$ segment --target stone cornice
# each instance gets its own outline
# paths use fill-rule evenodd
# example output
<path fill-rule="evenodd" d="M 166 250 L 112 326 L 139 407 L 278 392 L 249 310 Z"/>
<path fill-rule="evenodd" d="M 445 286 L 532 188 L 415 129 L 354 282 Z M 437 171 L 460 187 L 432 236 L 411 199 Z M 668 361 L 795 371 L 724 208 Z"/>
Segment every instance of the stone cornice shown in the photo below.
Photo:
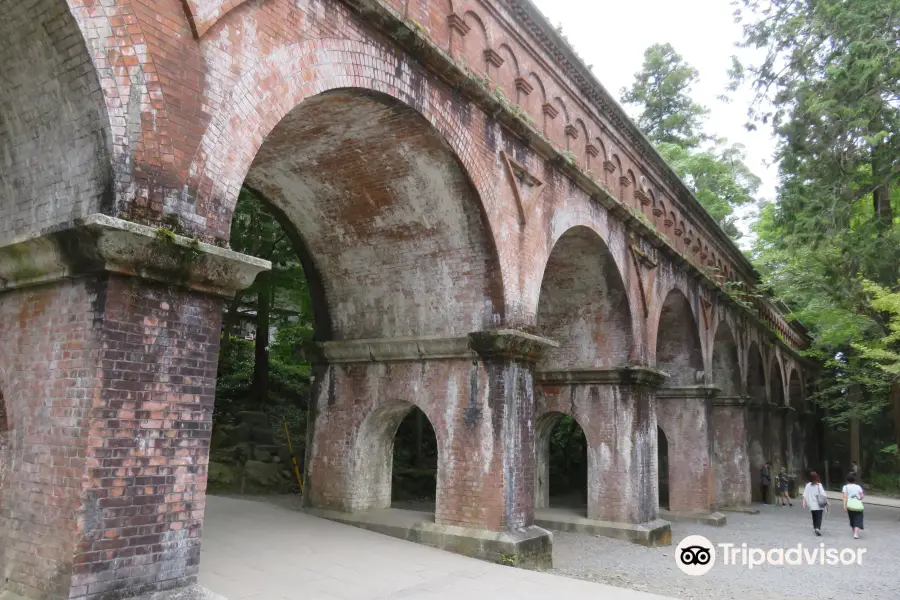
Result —
<path fill-rule="evenodd" d="M 271 268 L 270 262 L 175 234 L 169 230 L 157 229 L 101 214 L 94 214 L 62 224 L 35 235 L 12 240 L 0 248 L 0 290 L 10 290 L 56 281 L 61 279 L 105 272 L 134 276 L 226 297 L 250 286 L 258 273 Z"/>
<path fill-rule="evenodd" d="M 498 358 L 520 360 L 535 362 L 548 349 L 560 347 L 557 342 L 517 330 L 507 329 L 475 332 L 469 334 L 469 346 L 481 357 L 487 359 L 494 359 Z"/>
<path fill-rule="evenodd" d="M 456 337 L 404 337 L 348 340 L 323 342 L 319 344 L 325 362 L 334 363 L 384 362 L 414 361 L 432 359 L 475 359 L 477 355 L 469 346 L 469 339 L 466 335 Z"/>
<path fill-rule="evenodd" d="M 749 405 L 750 399 L 748 396 L 735 396 L 718 396 L 713 399 L 712 404 L 715 407 L 728 407 L 743 408 Z"/>
<path fill-rule="evenodd" d="M 543 385 L 567 385 L 576 384 L 591 385 L 645 385 L 651 387 L 659 387 L 668 377 L 667 373 L 642 366 L 625 366 L 616 368 L 602 369 L 541 370 L 535 373 L 536 382 Z"/>
<path fill-rule="evenodd" d="M 319 342 L 320 355 L 319 360 L 329 363 L 408 362 L 413 361 L 449 359 L 475 360 L 479 358 L 495 358 L 499 357 L 535 361 L 544 349 L 559 346 L 555 342 L 515 330 L 476 331 L 465 336 L 437 337 L 406 337 L 362 339 Z"/>
<path fill-rule="evenodd" d="M 659 399 L 692 399 L 705 400 L 714 398 L 721 392 L 720 388 L 710 385 L 698 385 L 696 386 L 664 387 L 657 390 L 656 397 Z"/>

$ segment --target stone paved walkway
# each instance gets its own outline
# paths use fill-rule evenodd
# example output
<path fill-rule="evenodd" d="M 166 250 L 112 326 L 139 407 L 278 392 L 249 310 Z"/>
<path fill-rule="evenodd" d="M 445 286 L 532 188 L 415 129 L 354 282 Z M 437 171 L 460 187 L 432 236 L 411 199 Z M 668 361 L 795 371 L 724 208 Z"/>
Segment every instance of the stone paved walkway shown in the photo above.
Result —
<path fill-rule="evenodd" d="M 490 564 L 317 518 L 269 503 L 210 496 L 207 501 L 200 578 L 201 584 L 230 600 L 365 600 L 388 599 L 427 600 L 547 600 L 553 598 L 569 600 L 666 600 L 662 597 L 549 574 Z"/>

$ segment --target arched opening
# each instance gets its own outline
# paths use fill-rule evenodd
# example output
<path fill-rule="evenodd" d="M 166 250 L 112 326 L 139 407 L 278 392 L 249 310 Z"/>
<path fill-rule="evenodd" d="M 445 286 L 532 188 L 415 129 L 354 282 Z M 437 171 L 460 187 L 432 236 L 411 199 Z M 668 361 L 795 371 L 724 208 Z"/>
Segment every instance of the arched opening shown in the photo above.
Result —
<path fill-rule="evenodd" d="M 536 508 L 554 508 L 573 509 L 582 514 L 586 514 L 589 470 L 588 461 L 588 444 L 583 429 L 573 417 L 556 412 L 551 412 L 538 419 L 535 429 L 537 453 L 536 468 Z"/>
<path fill-rule="evenodd" d="M 413 407 L 402 420 L 394 436 L 393 445 L 391 505 L 400 508 L 434 511 L 437 489 L 437 477 L 439 453 L 436 435 L 430 421 L 421 409 Z"/>
<path fill-rule="evenodd" d="M 609 368 L 627 363 L 633 343 L 630 311 L 627 294 L 615 261 L 603 240 L 589 228 L 578 226 L 569 230 L 559 238 L 550 255 L 544 271 L 538 307 L 537 322 L 541 334 L 559 343 L 559 348 L 547 353 L 539 364 L 539 370 L 557 370 L 579 368 Z"/>
<path fill-rule="evenodd" d="M 670 506 L 669 493 L 669 462 L 668 441 L 662 429 L 657 427 L 657 454 L 658 476 L 659 504 L 660 508 L 668 510 Z"/>
<path fill-rule="evenodd" d="M 796 369 L 792 369 L 788 387 L 789 397 L 789 404 L 792 410 L 790 414 L 790 426 L 789 431 L 790 437 L 788 470 L 799 480 L 805 479 L 805 471 L 810 457 L 806 455 L 808 443 L 807 438 L 809 434 L 807 427 L 807 416 L 805 412 L 805 398 L 803 392 L 803 388 L 799 373 Z"/>
<path fill-rule="evenodd" d="M 712 383 L 720 388 L 722 396 L 738 396 L 741 392 L 741 379 L 737 345 L 731 328 L 726 321 L 721 321 L 718 325 L 714 339 L 712 359 Z"/>
<path fill-rule="evenodd" d="M 787 471 L 789 465 L 787 420 L 784 383 L 781 362 L 777 357 L 773 356 L 770 366 L 770 395 L 771 409 L 769 413 L 769 424 L 767 428 L 770 438 L 770 449 L 773 472 L 773 477 L 783 470 Z M 792 473 L 786 473 L 789 477 Z"/>
<path fill-rule="evenodd" d="M 438 469 L 438 445 L 431 423 L 420 409 L 402 401 L 390 401 L 380 405 L 365 418 L 360 426 L 354 451 L 356 474 L 355 481 L 362 489 L 356 500 L 355 510 L 367 510 L 389 508 L 395 500 L 399 508 L 405 508 L 433 513 L 439 487 L 437 475 Z M 417 440 L 422 443 L 416 448 Z M 417 456 L 417 449 L 422 452 Z"/>
<path fill-rule="evenodd" d="M 747 378 L 747 390 L 750 400 L 750 409 L 748 413 L 748 441 L 750 462 L 752 501 L 763 502 L 769 500 L 763 498 L 760 478 L 762 469 L 766 462 L 771 460 L 769 445 L 769 422 L 768 413 L 765 409 L 768 402 L 766 380 L 761 351 L 757 343 L 753 342 L 749 348 Z"/>
<path fill-rule="evenodd" d="M 9 423 L 6 404 L 2 390 L 0 390 L 0 516 L 2 516 L 3 500 L 4 498 L 6 474 L 9 467 L 10 457 Z"/>
<path fill-rule="evenodd" d="M 456 155 L 432 124 L 412 108 L 382 94 L 356 89 L 339 89 L 311 97 L 294 108 L 267 134 L 247 173 L 232 223 L 231 244 L 235 250 L 273 260 L 273 269 L 226 309 L 223 339 L 219 376 L 210 469 L 211 491 L 240 488 L 250 461 L 279 492 L 296 485 L 282 420 L 287 420 L 309 504 L 347 511 L 389 507 L 392 496 L 404 502 L 440 503 L 436 438 L 442 440 L 441 424 L 423 417 L 434 403 L 446 401 L 433 388 L 436 375 L 425 361 L 384 363 L 365 358 L 349 361 L 323 356 L 312 342 L 348 343 L 399 338 L 460 337 L 503 320 L 503 299 L 496 254 L 477 192 Z M 256 375 L 260 360 L 269 365 L 268 374 Z M 316 406 L 308 423 L 306 407 Z M 247 382 L 269 381 L 268 388 Z"/>
<path fill-rule="evenodd" d="M 657 368 L 667 373 L 669 377 L 665 385 L 669 387 L 689 386 L 702 383 L 703 360 L 698 328 L 688 300 L 680 290 L 673 290 L 666 297 L 662 309 L 657 330 L 656 357 Z"/>

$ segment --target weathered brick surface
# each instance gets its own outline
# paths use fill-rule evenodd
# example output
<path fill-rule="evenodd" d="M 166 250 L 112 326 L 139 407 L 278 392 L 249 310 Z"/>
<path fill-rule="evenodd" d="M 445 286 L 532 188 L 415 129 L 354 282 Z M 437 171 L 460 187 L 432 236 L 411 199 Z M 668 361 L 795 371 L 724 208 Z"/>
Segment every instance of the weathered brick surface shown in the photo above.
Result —
<path fill-rule="evenodd" d="M 712 424 L 714 443 L 716 505 L 720 507 L 736 507 L 748 505 L 751 501 L 751 462 L 747 442 L 747 409 L 742 406 L 714 406 L 712 410 Z"/>
<path fill-rule="evenodd" d="M 704 397 L 690 398 L 675 398 L 667 397 L 658 399 L 656 411 L 658 424 L 668 442 L 668 465 L 669 509 L 675 512 L 708 512 L 714 508 L 716 501 L 716 469 L 714 461 L 712 425 L 710 400 Z"/>
<path fill-rule="evenodd" d="M 641 385 L 624 385 L 575 384 L 563 386 L 545 384 L 537 388 L 537 421 L 546 424 L 538 429 L 542 437 L 536 447 L 543 452 L 550 451 L 545 439 L 553 428 L 545 426 L 554 415 L 570 414 L 583 429 L 588 446 L 588 518 L 634 524 L 645 523 L 657 518 L 659 509 L 658 497 L 657 430 L 656 404 L 652 388 Z M 550 478 L 545 466 L 538 474 L 545 482 Z M 538 486 L 542 492 L 541 507 L 546 505 L 546 487 Z M 547 465 L 546 455 L 538 459 L 538 464 Z"/>
<path fill-rule="evenodd" d="M 197 573 L 221 306 L 220 301 L 131 279 L 113 276 L 79 279 L 0 295 L 0 332 L 3 336 L 0 357 L 12 375 L 5 386 L 10 422 L 10 464 L 0 502 L 5 576 L 11 591 L 35 598 L 115 598 L 189 582 Z"/>
<path fill-rule="evenodd" d="M 110 133 L 97 73 L 86 48 L 82 34 L 66 3 L 56 0 L 28 0 L 20 2 L 4 2 L 0 27 L 0 179 L 0 243 L 101 209 L 112 210 L 111 165 L 109 153 Z"/>
<path fill-rule="evenodd" d="M 438 449 L 438 462 L 435 521 L 439 524 L 497 530 L 510 529 L 533 524 L 533 426 L 530 367 L 517 363 L 448 359 L 418 362 L 338 364 L 317 369 L 315 422 L 307 458 L 307 499 L 311 506 L 350 512 L 390 506 L 391 480 L 394 435 L 401 421 L 413 406 L 419 406 L 434 428 Z"/>
<path fill-rule="evenodd" d="M 316 302 L 320 340 L 459 335 L 503 326 L 539 332 L 561 343 L 539 369 L 598 369 L 634 364 L 658 367 L 671 375 L 669 386 L 713 384 L 726 396 L 749 395 L 759 410 L 714 409 L 713 457 L 719 461 L 718 501 L 745 497 L 743 478 L 754 479 L 763 459 L 799 466 L 803 432 L 773 408 L 801 402 L 804 366 L 793 351 L 805 343 L 771 304 L 759 302 L 754 316 L 709 288 L 730 281 L 756 282 L 748 265 L 547 26 L 520 0 L 481 2 L 314 0 L 107 0 L 30 0 L 5 7 L 0 37 L 0 129 L 0 244 L 98 211 L 154 226 L 162 224 L 225 245 L 237 192 L 247 183 L 280 211 L 302 252 Z M 1 380 L 9 428 L 0 506 L 3 547 L 12 587 L 38 597 L 113 597 L 190 580 L 196 574 L 220 302 L 197 294 L 115 277 L 93 278 L 0 293 Z M 375 447 L 369 467 L 349 449 L 361 440 L 379 440 L 411 403 L 422 407 L 446 444 L 438 520 L 495 529 L 530 524 L 535 492 L 531 365 L 491 360 L 469 361 L 330 367 L 335 379 L 319 381 L 317 436 L 341 461 L 312 456 L 312 484 L 322 504 L 350 509 L 384 504 L 386 445 Z M 543 390 L 542 410 L 576 414 L 592 445 L 591 514 L 638 523 L 656 516 L 656 402 L 650 389 L 584 385 Z M 669 434 L 671 451 L 709 438 L 700 428 Z M 746 456 L 727 435 L 747 432 Z M 672 468 L 689 469 L 679 457 Z"/>

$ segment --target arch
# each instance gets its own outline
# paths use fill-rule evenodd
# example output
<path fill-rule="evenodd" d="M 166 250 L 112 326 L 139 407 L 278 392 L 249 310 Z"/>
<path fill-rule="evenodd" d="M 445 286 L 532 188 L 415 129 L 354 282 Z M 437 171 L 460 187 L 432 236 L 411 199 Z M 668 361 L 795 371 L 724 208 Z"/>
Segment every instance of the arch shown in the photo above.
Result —
<path fill-rule="evenodd" d="M 536 451 L 535 474 L 535 508 L 539 509 L 551 507 L 551 503 L 561 502 L 568 508 L 586 509 L 588 482 L 592 480 L 592 471 L 595 467 L 592 463 L 586 431 L 576 416 L 556 411 L 547 411 L 535 420 L 535 447 Z M 562 450 L 570 454 L 566 457 L 568 465 L 575 452 L 579 452 L 578 461 L 584 461 L 573 474 L 573 468 L 566 473 L 567 477 L 575 476 L 573 482 L 570 478 L 563 487 L 555 480 L 552 465 L 554 457 L 551 451 L 553 433 L 560 424 L 565 424 L 569 430 L 567 444 L 571 446 Z M 574 499 L 571 495 L 574 487 L 580 494 Z"/>
<path fill-rule="evenodd" d="M 769 383 L 769 396 L 771 404 L 780 407 L 787 405 L 785 397 L 784 379 L 782 373 L 782 365 L 777 355 L 773 354 L 770 364 L 769 373 L 770 380 Z"/>
<path fill-rule="evenodd" d="M 115 199 L 112 172 L 113 145 L 109 117 L 98 76 L 79 24 L 65 0 L 37 0 L 32 2 L 7 3 L 0 25 L 0 125 L 0 240 L 21 236 L 98 212 L 113 213 Z"/>
<path fill-rule="evenodd" d="M 723 396 L 737 396 L 741 394 L 741 377 L 737 342 L 730 325 L 724 320 L 719 320 L 714 337 L 711 365 L 712 369 L 711 377 L 713 384 L 721 389 Z"/>
<path fill-rule="evenodd" d="M 666 385 L 672 387 L 695 385 L 702 382 L 702 375 L 704 366 L 702 349 L 697 322 L 686 295 L 679 289 L 675 288 L 668 292 L 661 306 L 656 328 L 656 367 L 670 375 Z"/>
<path fill-rule="evenodd" d="M 627 363 L 634 345 L 634 338 L 629 300 L 620 270 L 605 241 L 592 229 L 579 225 L 568 229 L 554 244 L 544 268 L 537 308 L 537 324 L 541 334 L 558 342 L 561 346 L 546 354 L 539 364 L 542 369 L 607 368 Z"/>
<path fill-rule="evenodd" d="M 659 506 L 663 509 L 668 509 L 670 506 L 670 496 L 669 492 L 673 466 L 669 458 L 669 445 L 667 436 L 661 426 L 657 426 L 657 472 L 658 484 Z"/>
<path fill-rule="evenodd" d="M 792 368 L 789 383 L 789 404 L 798 414 L 802 414 L 806 407 L 806 401 L 802 379 L 798 368 Z"/>
<path fill-rule="evenodd" d="M 354 510 L 367 510 L 391 507 L 394 444 L 397 431 L 406 416 L 417 406 L 409 402 L 400 400 L 393 400 L 382 403 L 374 408 L 363 420 L 356 435 L 353 451 L 354 488 L 358 495 L 354 500 L 353 505 Z M 424 415 L 436 436 L 438 457 L 435 495 L 437 505 L 441 505 L 445 474 L 440 458 L 442 444 L 438 430 L 433 427 L 434 420 L 423 410 Z"/>
<path fill-rule="evenodd" d="M 479 15 L 473 11 L 469 10 L 464 13 L 463 19 L 469 30 L 463 38 L 463 56 L 466 61 L 476 73 L 487 74 L 487 60 L 484 53 L 487 49 L 493 47 L 489 33 L 483 21 Z"/>
<path fill-rule="evenodd" d="M 514 104 L 518 102 L 515 80 L 520 76 L 518 60 L 513 50 L 507 44 L 501 43 L 498 49 L 498 53 L 503 59 L 503 63 L 499 68 L 497 77 L 509 101 Z"/>
<path fill-rule="evenodd" d="M 0 387 L 0 519 L 4 518 L 3 507 L 5 491 L 6 474 L 10 466 L 11 448 L 11 438 L 10 431 L 12 424 L 12 420 L 7 407 L 7 401 L 4 396 L 2 387 Z M 0 378 L 0 385 L 4 381 Z"/>
<path fill-rule="evenodd" d="M 192 163 L 190 192 L 197 195 L 195 206 L 197 213 L 206 215 L 207 228 L 227 240 L 234 203 L 262 143 L 288 113 L 306 100 L 356 84 L 355 89 L 392 99 L 398 104 L 418 113 L 420 123 L 426 120 L 460 163 L 478 194 L 487 227 L 486 236 L 494 245 L 496 223 L 502 219 L 499 196 L 490 173 L 478 167 L 472 139 L 453 111 L 442 110 L 441 90 L 433 88 L 415 93 L 413 71 L 419 67 L 399 56 L 384 53 L 382 49 L 365 44 L 354 44 L 354 53 L 344 50 L 345 41 L 328 39 L 285 47 L 267 56 L 235 85 L 231 97 L 220 106 L 206 132 L 199 152 Z M 519 294 L 504 273 L 502 264 L 494 264 L 493 276 L 504 290 L 503 299 Z M 355 61 L 357 76 L 346 77 L 335 66 Z M 279 89 L 283 96 L 279 102 L 274 102 L 264 89 Z"/>
<path fill-rule="evenodd" d="M 750 397 L 750 401 L 755 404 L 763 404 L 768 402 L 766 378 L 762 353 L 757 342 L 755 341 L 750 344 L 748 352 L 747 371 L 747 393 Z"/>
<path fill-rule="evenodd" d="M 271 130 L 257 152 L 245 182 L 283 213 L 307 249 L 321 282 L 327 308 L 316 313 L 330 315 L 328 339 L 461 335 L 488 327 L 502 311 L 502 293 L 493 277 L 497 267 L 496 254 L 479 198 L 462 165 L 437 131 L 418 112 L 390 97 L 365 90 L 347 89 L 326 92 L 300 102 Z M 396 121 L 404 123 L 399 139 L 396 135 Z"/>
<path fill-rule="evenodd" d="M 532 71 L 527 76 L 527 80 L 531 87 L 531 90 L 523 104 L 526 112 L 534 122 L 535 126 L 541 131 L 545 130 L 545 115 L 543 111 L 543 105 L 547 102 L 545 89 L 542 81 L 539 75 Z"/>

